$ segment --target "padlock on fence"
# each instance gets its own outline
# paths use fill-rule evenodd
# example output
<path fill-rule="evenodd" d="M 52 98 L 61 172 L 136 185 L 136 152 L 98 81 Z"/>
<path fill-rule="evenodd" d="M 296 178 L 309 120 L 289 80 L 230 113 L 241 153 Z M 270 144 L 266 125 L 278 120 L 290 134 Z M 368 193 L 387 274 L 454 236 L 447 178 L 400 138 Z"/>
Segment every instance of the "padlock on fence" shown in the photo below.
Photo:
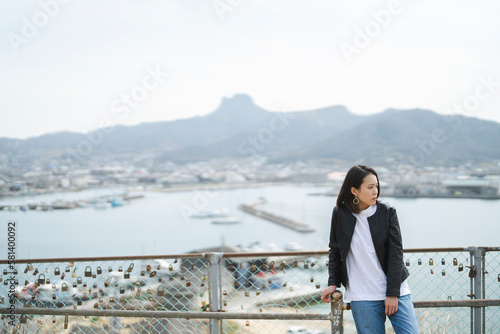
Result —
<path fill-rule="evenodd" d="M 92 271 L 90 266 L 88 266 L 85 268 L 84 275 L 86 277 L 92 277 Z"/>

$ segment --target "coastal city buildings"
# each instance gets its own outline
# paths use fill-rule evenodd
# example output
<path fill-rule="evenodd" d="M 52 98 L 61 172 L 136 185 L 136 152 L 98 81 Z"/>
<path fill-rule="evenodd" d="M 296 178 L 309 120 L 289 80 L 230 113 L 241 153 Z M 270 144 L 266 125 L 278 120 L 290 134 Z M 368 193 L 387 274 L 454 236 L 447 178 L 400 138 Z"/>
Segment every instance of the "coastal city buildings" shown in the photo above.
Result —
<path fill-rule="evenodd" d="M 0 196 L 30 195 L 58 191 L 75 191 L 89 188 L 122 186 L 131 188 L 160 189 L 190 187 L 213 183 L 233 186 L 256 183 L 282 183 L 331 185 L 333 196 L 339 187 L 345 172 L 350 166 L 346 164 L 335 164 L 331 162 L 310 162 L 300 161 L 285 163 L 275 162 L 263 157 L 255 157 L 237 160 L 225 159 L 180 163 L 169 161 L 157 164 L 154 156 L 145 154 L 141 156 L 105 158 L 97 157 L 90 159 L 84 163 L 70 160 L 47 159 L 39 158 L 25 161 L 10 159 L 5 155 L 0 155 Z M 500 170 L 500 161 L 494 161 L 488 164 L 445 167 L 417 167 L 405 164 L 389 163 L 385 166 L 375 166 L 380 175 L 382 194 L 397 196 L 459 196 L 491 198 L 499 196 Z"/>

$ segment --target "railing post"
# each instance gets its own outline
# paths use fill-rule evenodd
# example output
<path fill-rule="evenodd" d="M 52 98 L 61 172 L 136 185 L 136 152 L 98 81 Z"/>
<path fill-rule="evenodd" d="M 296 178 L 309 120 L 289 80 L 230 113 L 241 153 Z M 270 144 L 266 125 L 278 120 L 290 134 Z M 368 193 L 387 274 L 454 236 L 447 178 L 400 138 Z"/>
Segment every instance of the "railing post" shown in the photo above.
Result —
<path fill-rule="evenodd" d="M 206 256 L 210 263 L 210 281 L 211 287 L 210 300 L 210 304 L 209 308 L 211 312 L 216 312 L 220 311 L 220 298 L 219 290 L 221 273 L 220 266 L 221 259 L 223 258 L 223 253 L 207 253 Z M 213 319 L 211 326 L 211 334 L 220 334 L 220 319 Z"/>
<path fill-rule="evenodd" d="M 482 279 L 483 265 L 482 260 L 484 252 L 484 249 L 477 247 L 470 247 L 474 260 L 473 264 L 471 264 L 471 268 L 470 275 L 473 280 L 473 291 L 474 299 L 481 299 L 482 295 Z M 473 310 L 473 318 L 474 334 L 482 334 L 482 326 L 481 307 L 475 307 Z"/>
<path fill-rule="evenodd" d="M 343 309 L 344 311 L 343 295 L 341 291 L 337 290 L 331 295 L 331 334 L 344 334 L 343 327 Z"/>
<path fill-rule="evenodd" d="M 485 255 L 487 251 L 487 249 L 481 248 L 482 250 L 482 258 L 481 265 L 482 263 L 481 278 L 482 290 L 481 299 L 486 299 L 486 293 L 485 288 L 486 290 L 486 285 L 485 280 L 487 272 L 488 273 L 486 269 L 486 262 Z M 486 333 L 486 308 L 482 306 L 482 334 Z"/>

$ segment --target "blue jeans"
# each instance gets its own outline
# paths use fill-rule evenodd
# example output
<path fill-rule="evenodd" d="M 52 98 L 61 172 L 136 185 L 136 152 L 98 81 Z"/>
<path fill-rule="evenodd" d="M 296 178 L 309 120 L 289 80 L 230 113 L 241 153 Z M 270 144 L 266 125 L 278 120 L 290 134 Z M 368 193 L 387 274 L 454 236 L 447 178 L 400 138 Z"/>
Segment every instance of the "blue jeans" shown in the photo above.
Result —
<path fill-rule="evenodd" d="M 351 301 L 351 308 L 357 331 L 358 334 L 379 334 L 386 333 L 385 328 L 386 315 L 385 314 L 385 304 L 383 300 L 381 301 Z M 396 334 L 420 334 L 418 320 L 413 305 L 411 295 L 406 295 L 398 298 L 398 311 L 389 317 Z"/>

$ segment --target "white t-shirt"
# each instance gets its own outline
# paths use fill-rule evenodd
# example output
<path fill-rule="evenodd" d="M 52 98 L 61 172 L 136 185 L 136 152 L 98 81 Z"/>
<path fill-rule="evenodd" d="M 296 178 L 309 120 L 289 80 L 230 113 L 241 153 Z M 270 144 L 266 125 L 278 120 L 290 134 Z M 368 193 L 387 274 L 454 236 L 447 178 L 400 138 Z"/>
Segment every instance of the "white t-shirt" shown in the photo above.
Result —
<path fill-rule="evenodd" d="M 371 235 L 368 221 L 368 217 L 372 216 L 376 211 L 377 208 L 375 204 L 357 214 L 353 214 L 356 218 L 356 223 L 350 246 L 350 249 L 346 261 L 347 269 L 349 280 L 345 295 L 345 300 L 356 301 L 365 301 L 386 300 L 387 278 L 378 260 Z M 406 280 L 401 285 L 400 295 L 403 296 L 411 293 Z"/>

